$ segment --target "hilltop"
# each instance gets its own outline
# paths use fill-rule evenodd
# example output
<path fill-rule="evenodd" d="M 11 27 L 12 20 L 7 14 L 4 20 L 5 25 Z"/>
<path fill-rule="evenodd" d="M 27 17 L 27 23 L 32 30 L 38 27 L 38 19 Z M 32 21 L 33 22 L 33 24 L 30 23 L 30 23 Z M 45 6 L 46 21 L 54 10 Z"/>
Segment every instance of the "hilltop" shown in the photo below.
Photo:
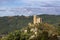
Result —
<path fill-rule="evenodd" d="M 57 36 L 58 34 L 58 33 L 55 27 L 52 25 L 45 23 L 40 23 L 36 24 L 31 24 L 29 27 L 29 25 L 19 30 L 17 30 L 8 34 L 9 35 L 3 36 L 1 40 L 58 40 Z"/>

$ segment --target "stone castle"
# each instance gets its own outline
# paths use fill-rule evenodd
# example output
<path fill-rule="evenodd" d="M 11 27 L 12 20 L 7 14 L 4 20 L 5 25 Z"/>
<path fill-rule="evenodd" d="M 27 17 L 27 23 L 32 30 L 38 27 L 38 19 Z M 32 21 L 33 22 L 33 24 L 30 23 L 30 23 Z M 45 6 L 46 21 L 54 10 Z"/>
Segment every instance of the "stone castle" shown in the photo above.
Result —
<path fill-rule="evenodd" d="M 30 26 L 35 26 L 33 24 L 36 24 L 42 23 L 42 18 L 39 17 L 35 15 L 33 17 L 33 23 L 32 25 L 31 23 L 27 24 Z"/>
<path fill-rule="evenodd" d="M 35 24 L 42 23 L 42 18 L 38 17 L 35 15 L 33 17 L 33 23 Z"/>

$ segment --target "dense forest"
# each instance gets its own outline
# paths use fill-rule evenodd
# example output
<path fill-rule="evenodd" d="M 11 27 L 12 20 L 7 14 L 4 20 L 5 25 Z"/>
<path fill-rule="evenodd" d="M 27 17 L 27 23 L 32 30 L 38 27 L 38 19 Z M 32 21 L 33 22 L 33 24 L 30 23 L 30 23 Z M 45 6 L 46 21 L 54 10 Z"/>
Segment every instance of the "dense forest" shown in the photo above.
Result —
<path fill-rule="evenodd" d="M 20 16 L 16 15 L 18 16 L 8 16 L 0 17 L 0 34 L 5 34 L 6 32 L 6 34 L 10 32 L 12 32 L 16 30 L 18 30 L 22 28 L 27 26 L 29 22 L 30 23 L 34 23 L 32 22 L 33 20 L 33 16 L 22 16 L 24 15 Z M 43 23 L 46 23 L 54 25 L 56 27 L 60 28 L 59 25 L 60 27 L 60 15 L 50 15 L 45 14 L 41 15 L 37 15 L 43 19 Z"/>

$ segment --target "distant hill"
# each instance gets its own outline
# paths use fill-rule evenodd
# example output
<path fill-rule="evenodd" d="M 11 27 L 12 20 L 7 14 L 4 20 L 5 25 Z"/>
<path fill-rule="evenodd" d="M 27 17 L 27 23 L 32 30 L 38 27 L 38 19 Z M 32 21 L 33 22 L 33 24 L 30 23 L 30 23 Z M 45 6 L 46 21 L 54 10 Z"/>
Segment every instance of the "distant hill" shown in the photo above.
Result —
<path fill-rule="evenodd" d="M 4 17 L 0 17 L 0 33 L 4 34 L 5 33 L 12 32 L 12 31 L 20 29 L 28 25 L 28 23 L 32 23 L 33 19 L 33 16 L 6 16 Z M 47 23 L 52 24 L 56 26 L 58 26 L 59 23 L 60 25 L 60 15 L 50 15 L 45 14 L 41 15 L 37 15 L 43 19 L 43 23 Z"/>
<path fill-rule="evenodd" d="M 49 15 L 45 14 L 43 15 L 39 15 L 41 18 L 42 16 L 43 22 L 47 23 L 46 22 L 50 24 L 53 24 L 57 26 L 59 23 L 60 25 L 60 15 Z"/>

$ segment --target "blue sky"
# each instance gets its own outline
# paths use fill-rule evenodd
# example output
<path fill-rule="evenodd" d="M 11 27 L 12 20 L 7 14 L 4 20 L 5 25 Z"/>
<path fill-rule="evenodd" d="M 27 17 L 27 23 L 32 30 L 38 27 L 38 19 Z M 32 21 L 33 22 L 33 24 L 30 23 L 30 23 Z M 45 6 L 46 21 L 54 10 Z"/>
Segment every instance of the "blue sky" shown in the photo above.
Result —
<path fill-rule="evenodd" d="M 51 12 L 51 15 L 53 13 L 54 14 L 55 13 L 55 14 L 60 14 L 60 12 L 59 11 L 60 9 L 59 8 L 60 8 L 60 0 L 0 0 L 0 16 L 11 15 L 12 14 L 12 15 L 17 15 L 17 14 L 20 15 L 20 14 L 14 12 L 12 12 L 8 10 L 12 10 L 12 7 L 14 9 L 15 8 L 16 9 L 16 8 L 40 8 L 40 7 L 46 7 L 44 8 L 46 11 L 47 7 L 50 7 L 48 8 L 49 12 Z M 50 14 L 48 12 L 44 11 L 44 10 L 42 11 L 43 12 L 42 14 L 45 12 L 46 12 L 47 14 Z M 23 12 L 20 11 L 21 12 L 21 14 L 24 14 L 24 11 Z M 49 9 L 49 8 L 52 8 L 52 9 Z M 57 12 L 55 13 L 55 11 Z M 27 12 L 25 14 L 29 12 Z M 28 15 L 30 15 L 30 13 Z M 52 12 L 52 11 L 54 11 Z M 55 9 L 56 8 L 56 9 Z M 53 9 L 53 10 L 52 9 Z M 16 10 L 17 11 L 17 10 Z M 52 11 L 51 10 L 52 10 Z M 58 10 L 58 11 L 57 10 Z"/>
<path fill-rule="evenodd" d="M 49 5 L 60 6 L 60 2 L 59 4 L 60 0 L 0 0 L 0 7 L 38 7 L 43 6 L 49 4 Z"/>
<path fill-rule="evenodd" d="M 59 4 L 60 0 L 0 0 L 0 7 L 34 7 L 32 8 L 36 7 L 34 8 L 43 7 L 48 5 L 53 6 L 51 5 L 56 6 L 60 6 L 60 2 Z"/>

